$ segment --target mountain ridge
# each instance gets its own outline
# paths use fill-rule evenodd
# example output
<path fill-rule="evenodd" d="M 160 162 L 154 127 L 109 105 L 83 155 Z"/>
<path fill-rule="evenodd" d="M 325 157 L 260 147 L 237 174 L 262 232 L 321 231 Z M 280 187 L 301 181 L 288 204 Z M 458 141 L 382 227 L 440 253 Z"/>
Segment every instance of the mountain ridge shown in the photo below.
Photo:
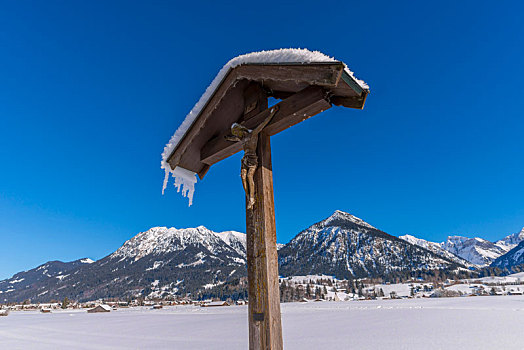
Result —
<path fill-rule="evenodd" d="M 246 234 L 234 231 L 215 232 L 203 226 L 193 228 L 153 227 L 132 237 L 114 252 L 94 262 L 85 258 L 68 263 L 49 262 L 29 271 L 35 274 L 35 278 L 21 276 L 22 272 L 0 282 L 0 300 L 58 300 L 64 297 L 81 301 L 110 297 L 128 297 L 147 296 L 162 297 L 187 294 L 201 296 L 223 286 L 228 288 L 228 293 L 245 296 L 242 286 L 246 278 Z M 329 274 L 343 278 L 405 278 L 416 275 L 431 273 L 436 270 L 457 271 L 479 267 L 447 250 L 444 243 L 431 242 L 408 235 L 398 237 L 387 234 L 359 218 L 337 209 L 333 214 L 301 231 L 286 246 L 279 245 L 279 256 L 280 272 L 282 276 L 317 274 Z M 494 243 L 478 238 L 452 236 L 447 239 L 455 242 L 456 251 L 459 243 L 473 251 L 477 252 L 478 245 L 486 244 L 499 250 L 509 247 L 524 236 L 524 229 L 519 233 L 509 235 Z M 52 267 L 52 271 L 46 268 L 46 264 Z"/>

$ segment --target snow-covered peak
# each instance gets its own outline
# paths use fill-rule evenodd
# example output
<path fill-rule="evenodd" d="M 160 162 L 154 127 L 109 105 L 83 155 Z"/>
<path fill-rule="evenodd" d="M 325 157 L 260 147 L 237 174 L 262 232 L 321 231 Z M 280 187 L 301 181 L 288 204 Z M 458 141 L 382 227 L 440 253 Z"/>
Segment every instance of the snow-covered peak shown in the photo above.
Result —
<path fill-rule="evenodd" d="M 399 238 L 407 242 L 418 246 L 426 249 L 438 255 L 461 264 L 465 266 L 472 266 L 471 263 L 460 257 L 448 251 L 443 247 L 443 243 L 432 242 L 410 235 L 399 236 Z M 462 241 L 462 239 L 468 239 L 464 237 L 455 236 L 456 241 Z"/>
<path fill-rule="evenodd" d="M 179 127 L 166 145 L 162 154 L 161 168 L 165 170 L 165 176 L 163 186 L 163 193 L 167 185 L 170 173 L 175 179 L 175 185 L 178 191 L 182 190 L 182 194 L 188 197 L 191 206 L 194 190 L 194 186 L 197 180 L 194 172 L 178 167 L 173 170 L 166 161 L 200 113 L 229 71 L 234 68 L 243 64 L 279 64 L 300 63 L 304 64 L 316 62 L 339 62 L 334 58 L 326 55 L 318 51 L 311 51 L 307 49 L 282 49 L 254 52 L 238 56 L 232 59 L 224 65 Z M 345 66 L 346 73 L 352 77 L 363 89 L 368 90 L 369 86 L 364 81 L 357 79 L 349 68 Z"/>
<path fill-rule="evenodd" d="M 523 227 L 521 231 L 510 235 L 494 243 L 498 246 L 507 251 L 511 250 L 512 249 L 517 246 L 520 242 L 524 241 L 524 229 Z"/>
<path fill-rule="evenodd" d="M 83 258 L 85 259 L 81 259 L 80 262 L 84 264 L 90 264 L 94 263 L 94 260 L 93 260 L 89 258 Z"/>
<path fill-rule="evenodd" d="M 507 251 L 494 243 L 478 237 L 472 238 L 457 236 L 449 236 L 447 240 L 441 244 L 442 248 L 478 266 L 485 266 L 490 264 L 494 260 L 506 252 Z"/>
<path fill-rule="evenodd" d="M 399 236 L 399 238 L 412 244 L 414 244 L 420 246 L 425 247 L 430 244 L 437 244 L 438 246 L 438 243 L 434 242 L 430 242 L 426 240 L 419 238 L 416 237 L 412 235 L 406 234 L 407 235 Z"/>
<path fill-rule="evenodd" d="M 223 231 L 225 232 L 214 233 L 227 244 L 237 251 L 241 255 L 245 255 L 246 251 L 246 234 L 241 232 L 233 231 Z"/>
<path fill-rule="evenodd" d="M 246 238 L 246 234 L 244 233 L 239 232 L 235 231 L 226 231 L 222 232 L 216 232 L 215 234 L 223 240 L 226 244 L 230 245 L 234 242 L 240 241 L 241 243 L 242 241 L 245 246 Z"/>
<path fill-rule="evenodd" d="M 212 253 L 216 253 L 219 249 L 224 249 L 224 243 L 231 248 L 241 254 L 242 248 L 245 250 L 245 234 L 232 231 L 217 233 L 210 230 L 203 226 L 182 229 L 162 227 L 154 227 L 144 232 L 140 233 L 131 239 L 124 243 L 125 244 L 110 256 L 113 258 L 131 258 L 136 261 L 150 254 L 159 254 L 182 250 L 189 245 L 200 245 Z"/>
<path fill-rule="evenodd" d="M 324 226 L 329 226 L 333 224 L 335 225 L 339 225 L 341 220 L 342 221 L 348 221 L 364 227 L 375 229 L 376 228 L 372 226 L 363 220 L 346 212 L 340 211 L 341 210 L 336 210 L 331 216 L 321 222 L 320 224 Z"/>

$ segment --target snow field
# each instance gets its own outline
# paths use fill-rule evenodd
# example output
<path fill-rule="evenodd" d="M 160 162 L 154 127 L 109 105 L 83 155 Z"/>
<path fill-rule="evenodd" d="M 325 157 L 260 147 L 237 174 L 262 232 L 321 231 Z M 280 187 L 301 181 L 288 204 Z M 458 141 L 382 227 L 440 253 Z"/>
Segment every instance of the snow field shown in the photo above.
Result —
<path fill-rule="evenodd" d="M 524 296 L 491 297 L 480 297 L 359 301 L 347 302 L 318 302 L 282 304 L 283 333 L 285 349 L 421 349 L 523 349 Z M 41 314 L 34 312 L 13 312 L 7 317 L 0 318 L 0 349 L 235 349 L 247 349 L 247 306 L 204 308 L 193 306 L 177 306 L 156 310 L 141 308 L 122 309 L 102 314 L 88 314 L 84 311 L 58 311 L 51 314 Z"/>

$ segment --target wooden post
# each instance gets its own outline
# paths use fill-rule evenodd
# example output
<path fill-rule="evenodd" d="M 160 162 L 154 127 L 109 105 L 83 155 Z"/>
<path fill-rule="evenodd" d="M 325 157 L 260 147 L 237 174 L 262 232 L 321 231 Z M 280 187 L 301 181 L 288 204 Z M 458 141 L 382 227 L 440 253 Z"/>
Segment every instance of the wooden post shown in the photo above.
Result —
<path fill-rule="evenodd" d="M 259 136 L 257 148 L 258 165 L 254 178 L 256 190 L 255 196 L 256 200 L 253 208 L 246 211 L 247 250 L 248 287 L 249 301 L 248 305 L 249 333 L 249 350 L 283 350 L 281 319 L 279 283 L 278 278 L 278 260 L 277 251 L 272 172 L 270 138 L 266 133 L 262 132 Z M 267 98 L 264 104 L 259 103 L 254 113 L 267 108 Z M 248 199 L 246 195 L 246 206 Z"/>
<path fill-rule="evenodd" d="M 273 186 L 270 141 L 270 136 L 262 134 L 259 137 L 257 152 L 259 164 L 255 174 L 256 200 L 253 210 L 247 210 L 247 253 L 249 308 L 249 350 L 283 350 L 278 273 L 278 258 L 277 254 Z"/>

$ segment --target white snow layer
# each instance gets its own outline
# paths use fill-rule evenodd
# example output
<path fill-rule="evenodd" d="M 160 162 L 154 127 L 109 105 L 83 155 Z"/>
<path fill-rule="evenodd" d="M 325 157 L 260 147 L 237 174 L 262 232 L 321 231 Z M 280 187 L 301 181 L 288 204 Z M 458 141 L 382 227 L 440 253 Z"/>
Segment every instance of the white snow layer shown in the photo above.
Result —
<path fill-rule="evenodd" d="M 338 302 L 282 303 L 282 315 L 284 350 L 348 349 L 373 350 L 379 349 L 398 350 L 424 349 L 429 350 L 451 349 L 472 350 L 523 350 L 522 322 L 524 315 L 524 296 L 491 297 L 487 296 L 464 298 L 432 298 Z M 239 350 L 248 348 L 247 306 L 238 306 L 207 308 L 188 305 L 184 306 L 169 306 L 159 310 L 153 310 L 149 307 L 121 309 L 107 313 L 89 314 L 83 310 L 57 310 L 50 314 L 28 311 L 12 312 L 6 317 L 0 318 L 0 349 L 36 349 L 43 350 L 66 349 L 109 349 L 113 350 L 136 349 L 182 349 L 186 350 L 217 349 Z"/>
<path fill-rule="evenodd" d="M 192 202 L 194 191 L 194 186 L 197 180 L 194 172 L 178 167 L 176 167 L 173 171 L 167 162 L 168 158 L 193 123 L 230 69 L 243 64 L 252 63 L 303 63 L 305 64 L 315 62 L 337 62 L 337 60 L 318 51 L 311 51 L 307 49 L 290 49 L 292 48 L 255 52 L 238 56 L 232 59 L 222 68 L 196 104 L 189 113 L 164 148 L 162 155 L 161 168 L 165 170 L 165 175 L 162 192 L 163 194 L 168 183 L 170 173 L 175 179 L 175 185 L 180 193 L 180 186 L 183 186 L 182 193 L 183 197 L 188 197 L 190 206 Z M 364 81 L 357 79 L 352 71 L 345 65 L 345 71 L 364 89 L 369 89 L 369 87 Z"/>

